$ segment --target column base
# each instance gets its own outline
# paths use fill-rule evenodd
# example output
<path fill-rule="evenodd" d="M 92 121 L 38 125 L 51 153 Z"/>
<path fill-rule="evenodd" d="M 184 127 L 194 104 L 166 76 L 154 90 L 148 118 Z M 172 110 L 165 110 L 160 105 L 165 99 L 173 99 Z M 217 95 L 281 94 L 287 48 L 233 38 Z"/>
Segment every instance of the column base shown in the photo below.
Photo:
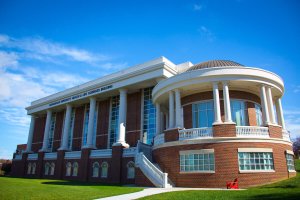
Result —
<path fill-rule="evenodd" d="M 95 149 L 97 148 L 93 145 L 86 145 L 81 148 L 82 149 Z"/>
<path fill-rule="evenodd" d="M 69 148 L 61 147 L 58 149 L 56 150 L 60 151 L 71 151 Z"/>
<path fill-rule="evenodd" d="M 117 142 L 112 145 L 113 146 L 121 146 L 125 148 L 129 148 L 130 147 L 129 144 L 128 144 L 125 142 Z"/>
<path fill-rule="evenodd" d="M 47 149 L 41 149 L 37 152 L 45 152 L 43 153 L 51 152 Z"/>

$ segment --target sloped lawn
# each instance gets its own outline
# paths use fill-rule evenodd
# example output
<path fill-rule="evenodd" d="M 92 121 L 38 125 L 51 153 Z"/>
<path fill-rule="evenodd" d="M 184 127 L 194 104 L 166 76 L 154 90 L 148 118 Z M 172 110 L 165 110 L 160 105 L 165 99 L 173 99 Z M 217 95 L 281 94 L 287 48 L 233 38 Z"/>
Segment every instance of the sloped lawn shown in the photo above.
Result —
<path fill-rule="evenodd" d="M 36 179 L 17 178 L 5 177 L 0 177 L 0 200 L 21 200 L 25 199 L 40 200 L 66 199 L 79 200 L 92 199 L 117 195 L 135 192 L 143 190 L 142 188 L 132 187 L 128 187 L 108 185 L 104 185 L 93 183 L 87 183 L 71 181 L 58 180 Z"/>
<path fill-rule="evenodd" d="M 162 200 L 166 199 L 177 200 L 181 200 L 185 199 L 192 200 L 196 199 L 203 200 L 300 200 L 300 160 L 296 160 L 296 164 L 297 176 L 293 178 L 283 181 L 272 184 L 262 186 L 258 187 L 254 187 L 247 190 L 239 191 L 231 191 L 227 190 L 223 191 L 188 191 L 172 192 L 155 195 L 143 198 L 140 200 Z"/>

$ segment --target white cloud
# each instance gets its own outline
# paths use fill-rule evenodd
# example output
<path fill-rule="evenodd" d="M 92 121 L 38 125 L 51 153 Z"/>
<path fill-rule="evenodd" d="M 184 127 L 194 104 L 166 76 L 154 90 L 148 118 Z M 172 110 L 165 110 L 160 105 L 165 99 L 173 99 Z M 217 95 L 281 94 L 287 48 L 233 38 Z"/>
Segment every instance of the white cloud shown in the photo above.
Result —
<path fill-rule="evenodd" d="M 194 3 L 193 8 L 195 11 L 199 11 L 202 10 L 203 6 L 199 4 L 195 4 Z"/>
<path fill-rule="evenodd" d="M 36 59 L 49 61 L 49 57 L 65 57 L 77 61 L 87 63 L 93 65 L 97 65 L 99 62 L 108 60 L 109 58 L 108 56 L 101 54 L 96 54 L 85 50 L 72 47 L 59 43 L 46 40 L 40 37 L 17 39 L 10 37 L 6 35 L 0 35 L 0 47 L 12 48 L 16 48 L 28 52 L 27 56 L 36 58 Z"/>
<path fill-rule="evenodd" d="M 294 110 L 284 110 L 285 123 L 286 125 L 287 130 L 289 130 L 291 134 L 291 138 L 293 138 L 300 137 L 300 109 L 296 109 Z"/>
<path fill-rule="evenodd" d="M 9 53 L 4 51 L 0 51 L 0 70 L 4 68 L 17 66 L 18 62 L 18 55 L 17 57 L 16 53 L 12 53 L 14 52 Z M 0 40 L 1 42 L 1 37 Z"/>
<path fill-rule="evenodd" d="M 200 31 L 201 37 L 201 38 L 210 42 L 213 42 L 215 39 L 215 37 L 211 30 L 210 30 L 206 27 L 205 26 L 201 26 L 198 30 L 199 33 Z"/>
<path fill-rule="evenodd" d="M 297 86 L 296 85 L 293 91 L 295 93 L 299 93 L 300 91 L 300 85 Z"/>

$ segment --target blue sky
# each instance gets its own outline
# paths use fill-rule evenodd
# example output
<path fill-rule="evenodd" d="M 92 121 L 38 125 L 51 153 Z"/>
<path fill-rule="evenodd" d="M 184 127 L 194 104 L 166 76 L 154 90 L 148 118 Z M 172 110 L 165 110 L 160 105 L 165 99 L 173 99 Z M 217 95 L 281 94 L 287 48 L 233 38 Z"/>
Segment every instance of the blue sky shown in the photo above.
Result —
<path fill-rule="evenodd" d="M 27 142 L 28 129 L 30 121 L 24 109 L 31 101 L 84 82 L 161 56 L 165 56 L 175 63 L 189 61 L 196 63 L 212 59 L 226 59 L 233 60 L 245 65 L 258 67 L 275 72 L 284 79 L 286 91 L 283 100 L 283 107 L 287 126 L 293 137 L 300 136 L 300 63 L 299 59 L 300 35 L 300 2 L 296 0 L 249 1 L 245 0 L 193 1 L 89 1 L 45 1 L 0 0 L 0 139 L 0 158 L 11 158 L 13 152 L 18 144 Z"/>

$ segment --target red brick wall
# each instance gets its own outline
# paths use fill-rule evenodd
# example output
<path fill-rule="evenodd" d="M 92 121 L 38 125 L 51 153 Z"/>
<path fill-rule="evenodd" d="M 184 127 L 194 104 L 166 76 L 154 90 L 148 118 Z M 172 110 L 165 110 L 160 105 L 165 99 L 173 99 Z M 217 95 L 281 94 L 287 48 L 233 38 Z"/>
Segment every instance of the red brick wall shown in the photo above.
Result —
<path fill-rule="evenodd" d="M 255 105 L 253 102 L 247 102 L 248 115 L 249 125 L 250 126 L 257 126 L 256 116 Z"/>
<path fill-rule="evenodd" d="M 179 133 L 177 128 L 173 129 L 166 130 L 164 131 L 165 137 L 164 135 L 165 139 L 165 142 L 177 141 L 179 138 Z"/>
<path fill-rule="evenodd" d="M 135 184 L 139 186 L 146 187 L 155 187 L 152 183 L 143 173 L 139 168 L 136 168 L 135 173 Z"/>
<path fill-rule="evenodd" d="M 54 152 L 58 151 L 57 150 L 60 146 L 63 128 L 64 115 L 64 111 L 60 111 L 62 112 L 57 112 L 56 115 L 56 121 L 54 134 L 53 151 Z"/>
<path fill-rule="evenodd" d="M 84 106 L 81 106 L 76 108 L 75 118 L 73 134 L 72 149 L 74 151 L 81 150 L 82 136 L 83 130 L 84 112 Z"/>
<path fill-rule="evenodd" d="M 100 149 L 106 149 L 107 147 L 108 136 L 109 124 L 110 103 L 110 100 L 106 100 L 104 101 L 100 101 L 99 104 L 98 116 L 97 125 L 97 132 L 96 147 Z"/>
<path fill-rule="evenodd" d="M 38 150 L 42 148 L 43 139 L 45 126 L 46 120 L 46 116 L 40 116 L 42 117 L 37 117 L 35 120 L 34 133 L 33 133 L 32 150 L 34 152 L 38 152 Z"/>
<path fill-rule="evenodd" d="M 219 124 L 217 125 L 213 125 L 213 136 L 216 137 L 236 137 L 236 125 L 234 124 Z"/>
<path fill-rule="evenodd" d="M 270 137 L 273 138 L 278 138 L 282 139 L 282 127 L 278 126 L 270 125 L 268 125 Z"/>
<path fill-rule="evenodd" d="M 192 115 L 192 104 L 188 104 L 190 105 L 187 105 L 183 107 L 184 119 L 184 128 L 188 129 L 193 128 Z"/>
<path fill-rule="evenodd" d="M 243 188 L 255 185 L 259 185 L 284 179 L 288 178 L 287 166 L 286 165 L 285 150 L 290 150 L 292 149 L 290 145 L 269 143 L 252 143 L 225 143 L 205 144 L 183 145 L 171 147 L 167 147 L 154 150 L 153 155 L 156 161 L 162 169 L 163 171 L 168 173 L 171 180 L 178 187 L 217 187 L 222 188 L 226 187 L 226 181 L 231 181 L 238 177 L 239 181 L 239 185 Z M 272 148 L 273 150 L 275 172 L 257 173 L 239 173 L 238 158 L 238 148 Z M 214 149 L 215 159 L 215 173 L 180 173 L 179 151 L 186 150 L 199 150 L 201 149 Z M 290 173 L 290 177 L 295 176 L 297 173 Z"/>
<path fill-rule="evenodd" d="M 137 142 L 140 138 L 141 118 L 141 92 L 135 92 L 137 93 L 128 94 L 127 99 L 127 107 L 126 126 L 126 143 L 127 143 L 131 146 L 136 146 Z"/>

